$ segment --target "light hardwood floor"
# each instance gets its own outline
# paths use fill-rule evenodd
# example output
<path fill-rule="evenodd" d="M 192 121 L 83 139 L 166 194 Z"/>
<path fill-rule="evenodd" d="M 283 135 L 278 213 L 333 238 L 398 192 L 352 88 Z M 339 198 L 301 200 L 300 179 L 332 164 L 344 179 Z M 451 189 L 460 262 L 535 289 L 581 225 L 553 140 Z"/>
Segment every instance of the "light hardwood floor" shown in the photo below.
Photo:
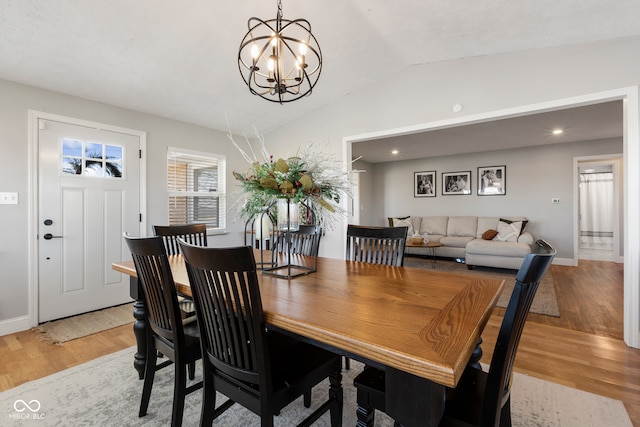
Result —
<path fill-rule="evenodd" d="M 553 276 L 561 314 L 560 318 L 531 314 L 525 327 L 515 365 L 516 371 L 583 390 L 611 397 L 623 401 L 635 426 L 640 426 L 640 350 L 628 348 L 621 339 L 623 324 L 623 266 L 612 262 L 580 261 L 579 267 L 552 266 L 550 272 Z M 46 344 L 38 340 L 36 331 L 27 331 L 0 337 L 0 392 L 31 380 L 36 379 L 133 345 L 135 340 L 130 324 L 114 329 L 66 343 L 61 346 Z M 489 362 L 504 309 L 496 309 L 483 334 L 485 355 L 482 360 Z"/>

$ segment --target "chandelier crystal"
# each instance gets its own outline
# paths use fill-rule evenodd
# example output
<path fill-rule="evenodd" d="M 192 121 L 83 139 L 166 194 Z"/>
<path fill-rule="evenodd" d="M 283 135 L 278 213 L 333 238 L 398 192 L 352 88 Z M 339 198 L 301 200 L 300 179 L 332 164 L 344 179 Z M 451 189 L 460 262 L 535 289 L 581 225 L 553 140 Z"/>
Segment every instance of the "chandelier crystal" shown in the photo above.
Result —
<path fill-rule="evenodd" d="M 243 79 L 249 88 L 250 92 L 272 102 L 284 103 L 296 100 L 311 93 L 319 78 L 322 66 L 322 54 L 318 43 L 311 31 L 311 24 L 305 19 L 288 20 L 283 18 L 281 1 L 278 0 L 278 10 L 276 19 L 264 20 L 254 17 L 250 18 L 248 22 L 249 30 L 241 42 L 238 55 L 238 65 Z"/>

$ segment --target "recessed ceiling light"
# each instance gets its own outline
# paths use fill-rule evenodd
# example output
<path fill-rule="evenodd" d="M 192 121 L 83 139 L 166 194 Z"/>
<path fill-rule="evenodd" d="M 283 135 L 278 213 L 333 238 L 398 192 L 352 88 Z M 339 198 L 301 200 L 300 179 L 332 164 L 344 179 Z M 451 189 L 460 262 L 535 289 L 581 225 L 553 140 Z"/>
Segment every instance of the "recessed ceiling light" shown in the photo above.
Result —
<path fill-rule="evenodd" d="M 563 129 L 556 129 L 551 132 L 555 135 L 560 135 L 564 133 Z"/>
<path fill-rule="evenodd" d="M 397 150 L 393 150 L 390 152 L 394 155 L 396 155 L 400 152 Z"/>

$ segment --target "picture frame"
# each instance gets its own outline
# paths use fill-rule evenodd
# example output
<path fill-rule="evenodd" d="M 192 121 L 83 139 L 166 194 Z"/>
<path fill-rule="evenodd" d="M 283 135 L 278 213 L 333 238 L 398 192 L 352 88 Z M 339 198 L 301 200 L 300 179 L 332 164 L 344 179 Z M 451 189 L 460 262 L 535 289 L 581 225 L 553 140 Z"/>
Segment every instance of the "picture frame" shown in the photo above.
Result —
<path fill-rule="evenodd" d="M 414 172 L 414 197 L 436 197 L 436 171 L 420 171 L 418 172 Z"/>
<path fill-rule="evenodd" d="M 471 171 L 459 171 L 455 172 L 450 172 L 442 173 L 442 195 L 468 195 L 472 194 Z"/>
<path fill-rule="evenodd" d="M 485 196 L 506 195 L 506 165 L 501 165 L 499 166 L 488 166 L 478 167 L 478 185 L 477 194 L 480 196 Z"/>

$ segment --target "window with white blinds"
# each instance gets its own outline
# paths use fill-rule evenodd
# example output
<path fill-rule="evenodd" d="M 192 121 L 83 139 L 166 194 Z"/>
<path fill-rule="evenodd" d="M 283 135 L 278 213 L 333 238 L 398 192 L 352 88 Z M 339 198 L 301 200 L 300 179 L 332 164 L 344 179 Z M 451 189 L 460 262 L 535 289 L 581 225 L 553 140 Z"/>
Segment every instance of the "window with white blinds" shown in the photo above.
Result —
<path fill-rule="evenodd" d="M 204 153 L 169 147 L 167 156 L 168 164 L 169 225 L 200 223 L 206 223 L 208 229 L 224 230 L 226 226 L 226 185 L 225 181 L 226 157 L 221 155 Z"/>

